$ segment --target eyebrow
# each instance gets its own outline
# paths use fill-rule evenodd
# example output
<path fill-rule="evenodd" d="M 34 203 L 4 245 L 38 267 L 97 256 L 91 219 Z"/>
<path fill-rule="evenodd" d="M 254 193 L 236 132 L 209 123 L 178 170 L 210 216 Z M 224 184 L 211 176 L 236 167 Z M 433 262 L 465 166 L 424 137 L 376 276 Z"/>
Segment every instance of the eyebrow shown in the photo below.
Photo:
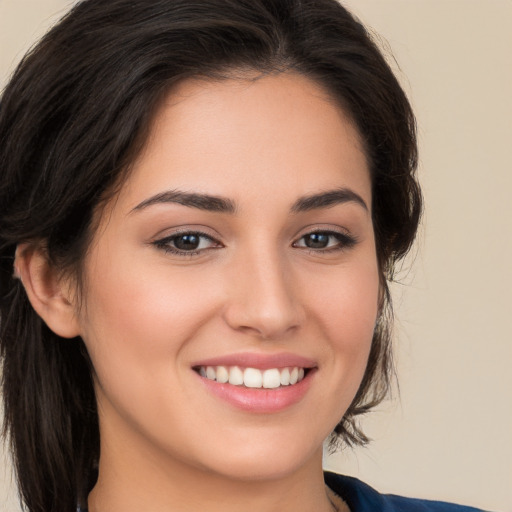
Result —
<path fill-rule="evenodd" d="M 237 210 L 237 205 L 233 200 L 223 197 L 200 193 L 187 192 L 176 190 L 170 190 L 155 195 L 143 201 L 132 209 L 131 212 L 142 210 L 153 205 L 169 203 L 174 203 L 189 207 L 212 212 L 234 214 Z M 291 213 L 300 213 L 323 208 L 328 208 L 340 204 L 351 202 L 358 204 L 368 211 L 368 206 L 359 194 L 348 188 L 338 188 L 340 189 L 331 190 L 301 197 L 291 206 Z"/>
<path fill-rule="evenodd" d="M 231 199 L 199 193 L 193 193 L 176 190 L 172 190 L 160 193 L 145 200 L 132 209 L 132 212 L 144 209 L 152 205 L 167 203 L 176 203 L 181 205 L 211 212 L 228 213 L 232 214 L 236 212 L 236 205 Z"/>
<path fill-rule="evenodd" d="M 369 208 L 361 196 L 352 190 L 347 188 L 340 188 L 338 189 L 322 192 L 306 196 L 298 199 L 292 206 L 291 211 L 295 213 L 305 212 L 317 209 L 333 207 L 333 206 L 349 202 L 354 202 L 360 205 L 368 212 Z"/>

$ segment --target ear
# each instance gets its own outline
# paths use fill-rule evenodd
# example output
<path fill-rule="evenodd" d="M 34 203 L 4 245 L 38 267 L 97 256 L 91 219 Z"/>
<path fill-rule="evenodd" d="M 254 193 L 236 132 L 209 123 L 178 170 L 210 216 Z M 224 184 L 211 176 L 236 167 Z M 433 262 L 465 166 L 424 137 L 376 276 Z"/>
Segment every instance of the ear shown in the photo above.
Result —
<path fill-rule="evenodd" d="M 80 334 L 79 322 L 72 301 L 72 290 L 68 280 L 61 279 L 57 271 L 49 262 L 45 248 L 40 245 L 20 244 L 17 249 L 15 263 L 16 274 L 21 280 L 31 303 L 34 309 L 52 331 L 63 338 L 73 338 Z"/>

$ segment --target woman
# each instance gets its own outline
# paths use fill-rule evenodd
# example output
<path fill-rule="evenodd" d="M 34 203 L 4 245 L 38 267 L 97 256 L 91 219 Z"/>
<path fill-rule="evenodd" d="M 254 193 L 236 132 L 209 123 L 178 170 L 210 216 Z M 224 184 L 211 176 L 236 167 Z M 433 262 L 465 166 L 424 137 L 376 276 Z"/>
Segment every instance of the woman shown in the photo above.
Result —
<path fill-rule="evenodd" d="M 413 242 L 421 210 L 421 195 L 415 178 L 416 150 L 414 118 L 404 93 L 362 26 L 334 1 L 87 0 L 78 4 L 25 58 L 5 90 L 0 109 L 2 179 L 0 192 L 1 340 L 6 429 L 10 436 L 22 499 L 30 512 L 84 510 L 91 512 L 145 510 L 244 510 L 249 511 L 470 510 L 459 506 L 382 496 L 360 481 L 321 472 L 322 441 L 331 434 L 331 443 L 364 444 L 367 440 L 356 419 L 385 398 L 390 378 L 388 279 Z"/>

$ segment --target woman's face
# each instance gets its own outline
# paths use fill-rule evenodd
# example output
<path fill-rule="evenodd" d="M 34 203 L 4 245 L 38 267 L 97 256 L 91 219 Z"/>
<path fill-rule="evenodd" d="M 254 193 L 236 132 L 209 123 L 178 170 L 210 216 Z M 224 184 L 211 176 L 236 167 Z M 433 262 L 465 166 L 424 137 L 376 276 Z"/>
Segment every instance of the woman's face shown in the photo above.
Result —
<path fill-rule="evenodd" d="M 253 80 L 186 81 L 174 90 L 158 113 L 145 148 L 119 194 L 106 206 L 85 263 L 85 306 L 79 314 L 79 324 L 93 364 L 100 419 L 103 459 L 129 461 L 138 468 L 165 463 L 166 471 L 202 470 L 233 478 L 275 478 L 320 462 L 322 442 L 341 418 L 354 397 L 365 370 L 378 309 L 379 280 L 371 212 L 371 182 L 358 131 L 321 88 L 302 76 L 287 73 Z"/>

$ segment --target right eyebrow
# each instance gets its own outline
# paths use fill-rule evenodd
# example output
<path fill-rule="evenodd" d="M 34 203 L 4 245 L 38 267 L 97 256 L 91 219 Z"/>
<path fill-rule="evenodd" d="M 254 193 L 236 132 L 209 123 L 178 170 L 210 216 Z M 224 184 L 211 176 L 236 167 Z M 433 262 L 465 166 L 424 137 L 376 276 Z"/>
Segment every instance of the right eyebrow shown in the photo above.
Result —
<path fill-rule="evenodd" d="M 155 195 L 143 201 L 132 209 L 130 213 L 147 208 L 152 205 L 166 203 L 176 203 L 185 206 L 202 210 L 214 212 L 235 214 L 237 208 L 234 202 L 230 199 L 219 196 L 215 196 L 207 194 L 186 192 L 177 190 L 170 190 Z"/>
<path fill-rule="evenodd" d="M 329 208 L 339 204 L 343 204 L 348 202 L 352 202 L 357 204 L 369 212 L 368 206 L 361 196 L 351 189 L 342 187 L 337 189 L 327 191 L 302 197 L 297 200 L 292 207 L 292 212 L 297 213 L 309 211 L 322 208 Z"/>

